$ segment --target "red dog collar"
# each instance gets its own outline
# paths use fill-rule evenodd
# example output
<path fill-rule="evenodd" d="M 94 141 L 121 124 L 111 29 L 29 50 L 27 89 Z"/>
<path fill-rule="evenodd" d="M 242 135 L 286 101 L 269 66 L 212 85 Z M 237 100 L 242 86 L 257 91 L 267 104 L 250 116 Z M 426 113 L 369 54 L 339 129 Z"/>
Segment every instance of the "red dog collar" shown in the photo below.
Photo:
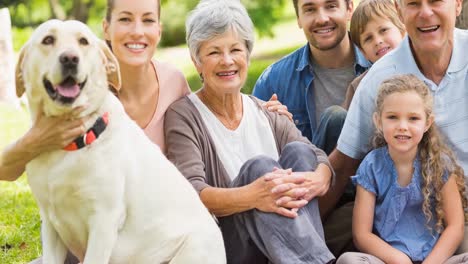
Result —
<path fill-rule="evenodd" d="M 78 137 L 72 142 L 63 149 L 67 151 L 72 151 L 80 149 L 94 142 L 105 129 L 107 126 L 109 113 L 107 112 L 102 115 L 104 116 L 99 117 L 93 125 L 85 134 Z"/>

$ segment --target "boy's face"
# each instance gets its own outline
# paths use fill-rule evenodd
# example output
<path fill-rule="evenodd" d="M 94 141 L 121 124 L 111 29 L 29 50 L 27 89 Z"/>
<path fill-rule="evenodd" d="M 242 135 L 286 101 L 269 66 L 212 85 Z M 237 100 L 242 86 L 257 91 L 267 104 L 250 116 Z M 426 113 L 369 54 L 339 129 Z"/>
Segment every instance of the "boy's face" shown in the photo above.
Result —
<path fill-rule="evenodd" d="M 361 49 L 367 59 L 373 63 L 375 62 L 390 51 L 397 47 L 403 38 L 403 34 L 399 30 L 389 19 L 375 16 L 368 22 L 360 36 L 359 40 L 361 45 Z"/>

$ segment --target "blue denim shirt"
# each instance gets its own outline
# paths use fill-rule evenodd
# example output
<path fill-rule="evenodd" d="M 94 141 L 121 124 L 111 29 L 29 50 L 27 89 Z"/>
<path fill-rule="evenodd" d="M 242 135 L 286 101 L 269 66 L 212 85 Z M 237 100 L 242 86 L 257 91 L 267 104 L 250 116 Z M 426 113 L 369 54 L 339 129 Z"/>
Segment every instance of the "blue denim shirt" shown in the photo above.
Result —
<path fill-rule="evenodd" d="M 368 154 L 360 165 L 356 175 L 352 177 L 352 181 L 355 185 L 359 185 L 376 196 L 374 215 L 373 232 L 393 247 L 401 251 L 410 257 L 412 261 L 423 261 L 432 250 L 440 236 L 435 230 L 435 207 L 434 200 L 432 200 L 432 218 L 428 224 L 422 208 L 424 198 L 422 192 L 423 179 L 421 169 L 421 163 L 419 157 L 413 162 L 414 172 L 411 181 L 408 185 L 403 187 L 399 185 L 397 172 L 394 163 L 389 154 L 387 146 L 373 150 Z M 446 172 L 443 177 L 443 183 L 447 182 L 448 178 L 448 173 Z"/>
<path fill-rule="evenodd" d="M 313 79 L 314 81 L 313 68 L 310 60 L 311 54 L 308 43 L 301 48 L 286 56 L 277 62 L 269 66 L 262 74 L 257 81 L 252 94 L 258 98 L 268 102 L 272 94 L 276 93 L 280 102 L 288 107 L 288 109 L 293 115 L 294 121 L 297 127 L 305 137 L 312 141 L 312 136 L 316 128 L 318 121 L 315 116 L 315 105 Z M 357 77 L 372 65 L 368 62 L 358 48 L 354 45 L 355 59 L 354 68 Z"/>

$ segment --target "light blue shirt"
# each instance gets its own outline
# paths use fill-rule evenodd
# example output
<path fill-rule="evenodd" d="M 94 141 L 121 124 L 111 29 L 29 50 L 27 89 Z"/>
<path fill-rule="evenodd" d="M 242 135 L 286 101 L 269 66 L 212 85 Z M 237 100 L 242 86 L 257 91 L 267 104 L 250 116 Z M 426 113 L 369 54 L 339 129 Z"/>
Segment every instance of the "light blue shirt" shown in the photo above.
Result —
<path fill-rule="evenodd" d="M 411 181 L 407 186 L 403 187 L 398 184 L 398 176 L 393 162 L 388 152 L 388 147 L 382 147 L 372 151 L 365 157 L 358 170 L 356 176 L 352 177 L 353 184 L 358 184 L 368 191 L 375 194 L 376 198 L 374 215 L 373 232 L 393 247 L 401 251 L 410 257 L 412 261 L 423 261 L 432 250 L 438 239 L 440 234 L 435 231 L 435 211 L 432 210 L 433 219 L 428 223 L 422 209 L 423 199 L 422 191 L 421 187 L 423 183 L 420 161 L 418 157 L 413 163 L 414 171 Z M 446 173 L 443 180 L 445 184 L 447 180 L 448 174 Z"/>
<path fill-rule="evenodd" d="M 399 47 L 382 58 L 375 63 L 361 82 L 354 96 L 342 131 L 337 144 L 338 150 L 350 157 L 361 160 L 370 149 L 369 139 L 373 136 L 374 126 L 372 122 L 372 114 L 375 108 L 375 100 L 379 85 L 384 80 L 396 74 L 414 74 L 428 85 L 434 97 L 434 107 L 435 121 L 449 146 L 452 148 L 465 172 L 465 179 L 468 174 L 468 57 L 466 51 L 468 47 L 468 31 L 455 29 L 454 36 L 454 46 L 450 63 L 446 73 L 439 85 L 426 78 L 418 68 L 411 51 L 408 37 L 406 36 Z"/>

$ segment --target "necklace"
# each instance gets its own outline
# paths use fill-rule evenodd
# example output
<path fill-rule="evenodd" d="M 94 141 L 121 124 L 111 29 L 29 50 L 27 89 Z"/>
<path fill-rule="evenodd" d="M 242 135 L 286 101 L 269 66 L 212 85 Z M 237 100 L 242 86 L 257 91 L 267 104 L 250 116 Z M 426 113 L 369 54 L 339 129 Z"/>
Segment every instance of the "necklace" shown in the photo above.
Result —
<path fill-rule="evenodd" d="M 203 103 L 215 116 L 227 129 L 231 130 L 235 130 L 239 126 L 241 119 L 237 120 L 234 116 L 234 119 L 229 117 L 226 110 L 224 114 L 217 111 L 213 108 L 207 99 L 202 91 L 201 90 L 198 94 L 200 99 Z"/>

